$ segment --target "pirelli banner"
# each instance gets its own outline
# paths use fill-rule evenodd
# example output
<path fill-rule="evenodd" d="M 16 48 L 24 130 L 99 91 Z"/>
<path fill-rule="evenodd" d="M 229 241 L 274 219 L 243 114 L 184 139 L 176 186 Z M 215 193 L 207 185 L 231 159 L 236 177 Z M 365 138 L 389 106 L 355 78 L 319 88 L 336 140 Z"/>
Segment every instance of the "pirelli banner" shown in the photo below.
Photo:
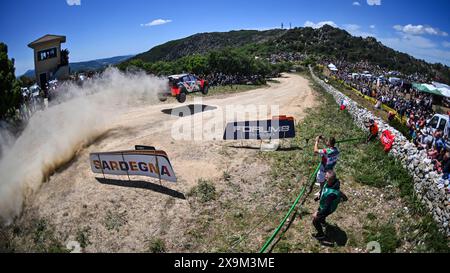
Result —
<path fill-rule="evenodd" d="M 177 182 L 177 178 L 166 153 L 160 150 L 153 150 L 139 149 L 136 146 L 136 150 L 98 153 L 90 153 L 90 164 L 93 172 L 99 174 L 124 175 L 145 176 L 173 182 Z"/>
<path fill-rule="evenodd" d="M 236 122 L 228 123 L 224 133 L 223 140 L 265 140 L 276 139 L 295 138 L 295 125 L 293 117 L 282 116 L 278 116 L 273 118 L 270 120 L 264 120 L 250 121 Z"/>

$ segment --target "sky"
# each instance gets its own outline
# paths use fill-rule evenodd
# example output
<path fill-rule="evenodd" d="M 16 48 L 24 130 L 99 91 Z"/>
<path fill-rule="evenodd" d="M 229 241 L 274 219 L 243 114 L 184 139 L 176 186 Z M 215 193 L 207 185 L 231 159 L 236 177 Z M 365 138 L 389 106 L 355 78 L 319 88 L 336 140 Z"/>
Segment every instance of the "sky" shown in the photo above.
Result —
<path fill-rule="evenodd" d="M 123 55 L 138 54 L 165 42 L 202 32 L 225 31 L 245 29 L 255 29 L 260 30 L 280 28 L 283 22 L 285 28 L 310 26 L 317 28 L 326 23 L 346 30 L 356 36 L 373 36 L 387 46 L 433 63 L 439 62 L 450 65 L 450 21 L 447 16 L 450 9 L 450 0 L 261 0 L 173 0 L 167 1 L 153 0 L 0 0 L 0 41 L 8 45 L 9 57 L 15 59 L 16 75 L 21 75 L 29 69 L 33 69 L 33 50 L 27 47 L 29 43 L 46 34 L 66 35 L 67 41 L 62 47 L 70 50 L 70 62 L 77 62 Z"/>

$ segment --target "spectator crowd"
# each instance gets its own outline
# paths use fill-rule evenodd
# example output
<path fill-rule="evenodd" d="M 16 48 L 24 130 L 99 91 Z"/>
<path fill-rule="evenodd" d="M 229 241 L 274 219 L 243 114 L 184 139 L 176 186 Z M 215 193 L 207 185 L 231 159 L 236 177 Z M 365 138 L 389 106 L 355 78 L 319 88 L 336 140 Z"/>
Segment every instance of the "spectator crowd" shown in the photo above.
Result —
<path fill-rule="evenodd" d="M 324 60 L 320 63 L 326 68 L 331 62 L 339 69 L 330 72 L 340 80 L 358 91 L 362 94 L 374 98 L 376 101 L 375 108 L 380 109 L 383 104 L 396 111 L 388 113 L 389 122 L 393 121 L 397 112 L 402 121 L 406 120 L 406 125 L 410 139 L 420 150 L 426 150 L 428 159 L 434 164 L 434 170 L 443 175 L 445 180 L 450 176 L 450 147 L 447 147 L 450 142 L 450 121 L 443 126 L 436 124 L 439 121 L 433 117 L 435 114 L 433 107 L 436 97 L 430 94 L 421 92 L 416 90 L 412 87 L 412 82 L 427 82 L 431 81 L 424 76 L 416 73 L 411 75 L 404 75 L 395 71 L 387 71 L 382 69 L 378 66 L 373 66 L 366 62 L 350 63 L 344 61 Z M 427 121 L 430 121 L 431 126 L 428 126 Z"/>
<path fill-rule="evenodd" d="M 205 76 L 199 76 L 202 78 L 206 79 L 211 87 L 223 86 L 230 85 L 230 86 L 243 84 L 254 85 L 264 84 L 265 82 L 265 77 L 261 75 L 253 75 L 249 76 L 237 74 L 228 75 L 223 73 L 212 73 Z"/>

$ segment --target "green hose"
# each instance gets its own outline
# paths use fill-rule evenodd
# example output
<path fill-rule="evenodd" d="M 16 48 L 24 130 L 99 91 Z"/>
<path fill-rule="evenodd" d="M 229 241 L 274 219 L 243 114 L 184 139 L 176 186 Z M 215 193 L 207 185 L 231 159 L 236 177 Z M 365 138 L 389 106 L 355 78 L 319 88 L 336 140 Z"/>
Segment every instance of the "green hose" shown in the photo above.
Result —
<path fill-rule="evenodd" d="M 349 142 L 360 140 L 364 140 L 367 138 L 353 138 L 355 139 L 350 139 L 339 141 L 336 142 L 336 144 L 344 143 Z"/>
<path fill-rule="evenodd" d="M 305 185 L 302 190 L 301 192 L 288 212 L 283 219 L 280 224 L 269 239 L 266 242 L 262 248 L 259 253 L 264 253 L 280 231 L 291 214 L 294 210 L 301 198 L 304 194 L 306 190 L 307 186 L 308 185 Z M 320 168 L 320 164 L 319 164 L 316 169 L 315 171 L 311 176 L 309 180 L 310 181 L 316 176 Z"/>

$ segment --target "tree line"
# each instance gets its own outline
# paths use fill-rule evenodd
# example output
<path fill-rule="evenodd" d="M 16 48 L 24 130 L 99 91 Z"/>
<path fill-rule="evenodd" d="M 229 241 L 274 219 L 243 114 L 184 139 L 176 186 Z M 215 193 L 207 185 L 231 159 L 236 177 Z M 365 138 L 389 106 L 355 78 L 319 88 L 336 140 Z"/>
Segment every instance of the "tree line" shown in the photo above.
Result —
<path fill-rule="evenodd" d="M 16 114 L 16 110 L 20 106 L 21 102 L 21 95 L 20 91 L 21 83 L 18 79 L 17 81 L 15 74 L 14 59 L 9 59 L 8 54 L 8 46 L 4 43 L 0 43 L 0 120 L 4 120 L 14 118 Z"/>
<path fill-rule="evenodd" d="M 173 61 L 168 61 L 146 62 L 140 59 L 133 59 L 118 65 L 118 69 L 125 70 L 133 67 L 144 70 L 148 73 L 159 75 L 168 75 L 184 73 L 192 73 L 198 75 L 206 75 L 214 73 L 221 73 L 229 75 L 235 75 L 237 74 L 245 76 L 260 75 L 264 77 L 272 76 L 282 72 L 288 71 L 292 64 L 288 63 L 271 64 L 266 59 L 257 57 L 241 49 L 228 48 L 210 52 L 206 54 L 194 54 L 177 59 Z"/>

